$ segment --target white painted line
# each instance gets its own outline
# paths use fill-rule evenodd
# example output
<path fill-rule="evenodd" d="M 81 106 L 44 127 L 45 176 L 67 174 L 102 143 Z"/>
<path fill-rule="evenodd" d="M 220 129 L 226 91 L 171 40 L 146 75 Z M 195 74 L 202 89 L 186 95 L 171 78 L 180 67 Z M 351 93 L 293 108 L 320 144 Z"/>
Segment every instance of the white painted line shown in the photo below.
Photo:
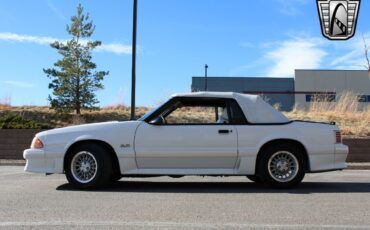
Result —
<path fill-rule="evenodd" d="M 199 228 L 215 229 L 226 228 L 249 228 L 272 229 L 282 229 L 280 228 L 288 229 L 310 229 L 314 228 L 323 229 L 369 229 L 370 225 L 337 225 L 315 224 L 310 224 L 306 225 L 302 224 L 265 224 L 243 223 L 227 223 L 223 224 L 205 223 L 197 223 L 175 222 L 137 222 L 115 221 L 40 221 L 36 222 L 0 222 L 0 227 L 12 227 L 29 226 L 33 227 L 44 226 L 107 226 L 121 226 L 144 227 L 176 227 Z"/>

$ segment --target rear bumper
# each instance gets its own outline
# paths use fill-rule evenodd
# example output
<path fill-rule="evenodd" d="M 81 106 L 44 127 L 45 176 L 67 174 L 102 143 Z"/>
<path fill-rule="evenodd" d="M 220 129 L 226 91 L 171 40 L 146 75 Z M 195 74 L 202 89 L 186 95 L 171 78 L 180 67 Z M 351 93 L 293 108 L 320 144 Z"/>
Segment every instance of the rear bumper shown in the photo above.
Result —
<path fill-rule="evenodd" d="M 44 150 L 40 149 L 27 149 L 23 151 L 23 156 L 26 161 L 26 165 L 24 169 L 24 170 L 28 172 L 43 173 L 62 173 L 64 172 L 63 163 L 63 156 L 61 156 L 57 154 L 46 153 Z"/>
<path fill-rule="evenodd" d="M 316 152 L 310 152 L 310 172 L 319 172 L 328 171 L 339 170 L 347 168 L 346 157 L 347 159 L 348 151 L 348 146 L 341 144 L 328 144 L 330 145 L 316 146 Z"/>
<path fill-rule="evenodd" d="M 347 168 L 347 164 L 346 161 L 349 151 L 349 147 L 343 144 L 335 144 L 335 155 L 334 168 L 337 168 L 342 169 Z"/>

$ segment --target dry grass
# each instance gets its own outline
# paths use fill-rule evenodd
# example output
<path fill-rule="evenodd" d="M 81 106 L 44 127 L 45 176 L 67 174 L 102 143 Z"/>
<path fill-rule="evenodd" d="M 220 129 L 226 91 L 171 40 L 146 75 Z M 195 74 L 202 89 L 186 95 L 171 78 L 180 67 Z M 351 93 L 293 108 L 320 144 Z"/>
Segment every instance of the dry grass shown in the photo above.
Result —
<path fill-rule="evenodd" d="M 321 97 L 317 97 L 317 99 L 312 102 L 310 107 L 308 110 L 304 110 L 295 108 L 292 112 L 284 113 L 291 119 L 305 120 L 322 121 L 335 121 L 342 131 L 343 135 L 363 137 L 370 136 L 370 106 L 365 107 L 361 102 L 358 102 L 357 95 L 351 92 L 347 92 L 339 97 L 337 103 L 325 102 Z"/>
<path fill-rule="evenodd" d="M 0 110 L 10 109 L 11 107 L 11 100 L 10 96 L 6 96 L 8 97 L 5 97 L 1 99 L 0 100 Z"/>
<path fill-rule="evenodd" d="M 194 107 L 183 107 L 176 110 L 172 113 L 166 118 L 167 123 L 171 124 L 182 123 L 211 123 L 215 122 L 215 109 L 210 107 L 209 108 L 192 106 Z"/>
<path fill-rule="evenodd" d="M 56 113 L 54 110 L 47 107 L 35 106 L 12 106 L 4 108 L 0 108 L 0 116 L 13 115 L 17 115 L 25 119 L 32 120 L 38 122 L 44 122 L 48 123 L 52 127 L 63 127 L 73 125 L 88 123 L 100 122 L 117 120 L 118 121 L 124 121 L 130 119 L 130 107 L 118 106 L 120 107 L 105 107 L 101 109 L 97 110 L 82 110 L 82 115 L 79 116 L 75 114 L 71 113 Z M 141 116 L 145 114 L 149 109 L 145 107 L 140 107 L 136 109 L 136 115 Z"/>
<path fill-rule="evenodd" d="M 7 110 L 11 109 L 11 106 L 7 104 L 4 104 L 0 103 L 0 110 Z"/>
<path fill-rule="evenodd" d="M 337 103 L 324 102 L 319 96 L 317 100 L 311 103 L 311 107 L 307 110 L 295 109 L 291 112 L 284 113 L 291 119 L 318 121 L 333 121 L 337 123 L 344 135 L 363 137 L 370 136 L 370 107 L 365 108 L 361 108 L 362 104 L 357 101 L 357 95 L 348 93 L 340 97 Z M 79 116 L 72 114 L 58 114 L 47 107 L 31 106 L 12 107 L 8 104 L 4 105 L 0 104 L 0 116 L 8 114 L 14 114 L 19 115 L 23 118 L 33 120 L 39 122 L 46 122 L 53 127 L 62 127 L 75 124 L 109 121 L 116 120 L 120 121 L 129 120 L 130 116 L 130 108 L 122 105 L 116 105 L 104 107 L 100 110 L 86 111 L 82 111 L 83 115 Z M 176 119 L 188 122 L 190 118 L 193 121 L 204 121 L 215 114 L 211 111 L 203 111 L 203 113 L 195 113 L 191 111 L 183 111 L 180 113 L 176 114 Z M 141 116 L 147 112 L 150 108 L 144 107 L 138 107 L 136 111 L 137 116 Z"/>

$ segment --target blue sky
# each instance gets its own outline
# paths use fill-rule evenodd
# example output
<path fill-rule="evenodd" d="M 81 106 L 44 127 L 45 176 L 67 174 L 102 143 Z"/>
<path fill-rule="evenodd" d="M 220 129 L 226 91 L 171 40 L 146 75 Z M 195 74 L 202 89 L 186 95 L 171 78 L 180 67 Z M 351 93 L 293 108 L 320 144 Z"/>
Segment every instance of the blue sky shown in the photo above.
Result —
<path fill-rule="evenodd" d="M 139 0 L 138 11 L 138 42 L 139 49 L 137 59 L 137 105 L 153 106 L 163 101 L 173 93 L 190 91 L 191 76 L 204 76 L 204 63 L 209 65 L 209 76 L 247 76 L 292 77 L 296 68 L 305 69 L 321 68 L 326 69 L 363 69 L 364 60 L 361 34 L 364 33 L 370 43 L 370 1 L 362 1 L 356 36 L 348 41 L 330 41 L 324 38 L 321 33 L 316 4 L 316 0 L 272 0 L 258 1 L 236 0 Z M 65 28 L 70 21 L 70 16 L 75 14 L 77 5 L 81 3 L 94 21 L 96 29 L 93 39 L 102 40 L 103 46 L 93 54 L 99 70 L 109 70 L 110 74 L 104 81 L 105 89 L 97 93 L 101 106 L 120 104 L 130 105 L 131 71 L 132 0 L 79 1 L 37 0 L 33 1 L 19 0 L 3 0 L 0 9 L 0 101 L 8 100 L 13 105 L 47 105 L 47 98 L 51 91 L 47 88 L 49 80 L 41 69 L 51 67 L 60 56 L 48 44 L 55 39 L 62 40 L 69 38 Z"/>

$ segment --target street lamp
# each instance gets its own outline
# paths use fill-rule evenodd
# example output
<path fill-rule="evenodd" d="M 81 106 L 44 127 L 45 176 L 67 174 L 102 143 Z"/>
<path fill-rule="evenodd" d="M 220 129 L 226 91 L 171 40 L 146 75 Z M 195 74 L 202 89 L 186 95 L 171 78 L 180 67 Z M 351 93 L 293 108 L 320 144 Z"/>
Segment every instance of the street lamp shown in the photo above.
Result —
<path fill-rule="evenodd" d="M 136 44 L 137 24 L 137 0 L 133 0 L 133 24 L 132 43 L 132 80 L 131 99 L 131 120 L 135 120 L 135 100 L 136 80 Z"/>
<path fill-rule="evenodd" d="M 209 65 L 205 64 L 205 90 L 206 92 L 208 87 L 207 86 L 207 72 L 208 66 Z"/>

